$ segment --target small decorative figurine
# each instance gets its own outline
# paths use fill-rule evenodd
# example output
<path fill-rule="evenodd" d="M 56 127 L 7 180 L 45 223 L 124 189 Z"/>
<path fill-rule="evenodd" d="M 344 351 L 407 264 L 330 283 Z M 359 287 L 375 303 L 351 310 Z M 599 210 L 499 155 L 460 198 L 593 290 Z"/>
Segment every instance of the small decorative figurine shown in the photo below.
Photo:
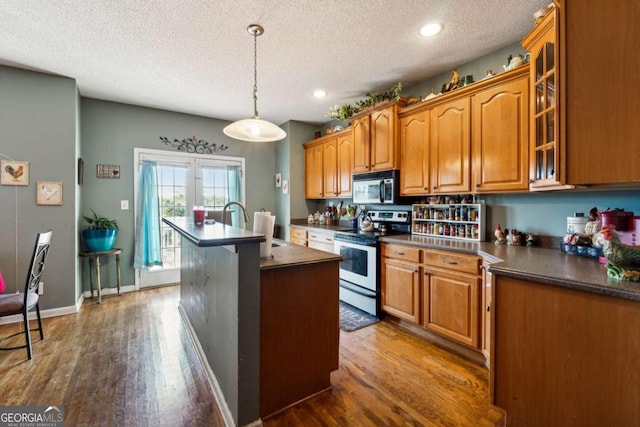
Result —
<path fill-rule="evenodd" d="M 506 242 L 505 237 L 505 236 L 500 225 L 501 224 L 498 224 L 494 232 L 494 234 L 497 240 L 496 239 L 495 244 L 503 244 Z"/>
<path fill-rule="evenodd" d="M 512 245 L 513 241 L 513 237 L 509 229 L 505 229 L 504 232 L 506 243 L 508 245 Z"/>
<path fill-rule="evenodd" d="M 526 235 L 526 245 L 527 247 L 531 247 L 534 246 L 535 242 L 535 240 L 534 236 L 530 233 Z"/>
<path fill-rule="evenodd" d="M 446 84 L 443 85 L 442 89 L 442 93 L 448 92 L 458 88 L 458 85 L 460 81 L 460 77 L 456 69 L 455 68 L 451 70 L 452 74 L 452 78 L 450 82 Z"/>
<path fill-rule="evenodd" d="M 589 221 L 585 225 L 585 233 L 591 236 L 595 235 L 599 231 L 600 227 L 600 221 L 597 208 L 595 207 L 590 210 L 589 215 Z"/>
<path fill-rule="evenodd" d="M 521 235 L 517 230 L 513 229 L 512 229 L 511 233 L 512 237 L 512 245 L 515 246 L 520 246 L 521 244 L 521 239 L 522 241 Z"/>

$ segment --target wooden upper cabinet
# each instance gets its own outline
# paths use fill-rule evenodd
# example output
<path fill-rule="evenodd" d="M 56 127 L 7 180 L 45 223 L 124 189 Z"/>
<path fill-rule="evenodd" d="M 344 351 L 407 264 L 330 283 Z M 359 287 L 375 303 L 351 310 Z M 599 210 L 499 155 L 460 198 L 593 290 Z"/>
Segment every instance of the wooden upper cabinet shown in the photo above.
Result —
<path fill-rule="evenodd" d="M 310 199 L 319 199 L 324 197 L 323 186 L 323 147 L 322 143 L 305 145 L 305 198 Z"/>
<path fill-rule="evenodd" d="M 472 144 L 473 172 L 473 187 L 476 192 L 522 191 L 529 188 L 528 144 L 529 140 L 529 105 L 528 101 L 529 85 L 528 67 L 522 67 L 510 73 L 508 81 L 497 80 L 497 85 L 486 89 L 472 96 Z"/>
<path fill-rule="evenodd" d="M 470 98 L 467 96 L 435 106 L 431 112 L 430 119 L 430 140 L 431 150 L 430 161 L 432 193 L 443 193 L 470 192 Z"/>
<path fill-rule="evenodd" d="M 338 155 L 337 138 L 333 138 L 326 141 L 322 144 L 323 150 L 323 193 L 324 197 L 332 197 L 337 196 L 338 192 L 337 167 L 338 161 Z"/>
<path fill-rule="evenodd" d="M 562 90 L 559 69 L 558 27 L 557 23 L 558 9 L 554 7 L 534 28 L 523 40 L 521 44 L 530 54 L 530 87 L 531 91 L 530 104 L 530 186 L 531 190 L 542 189 L 557 189 L 566 184 L 565 155 L 565 147 L 559 117 L 559 96 Z M 593 87 L 591 92 L 597 89 Z"/>
<path fill-rule="evenodd" d="M 626 1 L 611 3 L 604 0 L 590 0 L 587 5 L 574 1 L 562 1 L 558 9 L 561 27 L 560 59 L 566 85 L 559 88 L 565 92 L 560 102 L 566 102 L 566 108 L 561 108 L 561 120 L 566 120 L 567 179 L 570 184 L 619 184 L 640 182 L 640 128 L 637 121 L 640 108 L 637 73 L 640 68 L 640 32 L 637 27 L 640 20 L 640 9 L 637 1 Z"/>
<path fill-rule="evenodd" d="M 400 119 L 400 195 L 406 196 L 415 195 L 422 195 L 430 193 L 429 184 L 429 119 L 430 113 L 428 110 L 415 113 Z"/>
<path fill-rule="evenodd" d="M 352 192 L 351 185 L 351 178 L 353 167 L 353 152 L 352 133 L 350 128 L 335 134 L 330 134 L 304 144 L 305 152 L 305 199 L 318 199 L 351 196 Z"/>
<path fill-rule="evenodd" d="M 399 136 L 397 112 L 399 107 L 404 106 L 406 99 L 402 98 L 397 101 L 387 101 L 380 104 L 369 112 L 361 113 L 352 118 L 352 127 L 354 151 L 354 161 L 353 172 L 357 173 L 395 169 L 399 168 L 398 151 L 398 142 Z"/>
<path fill-rule="evenodd" d="M 366 115 L 352 120 L 352 131 L 354 151 L 353 158 L 353 173 L 370 172 L 370 115 Z"/>
<path fill-rule="evenodd" d="M 337 196 L 341 197 L 346 196 L 351 196 L 352 194 L 353 153 L 353 141 L 352 132 L 348 132 L 336 139 L 337 145 L 337 171 L 336 175 L 337 183 Z"/>
<path fill-rule="evenodd" d="M 372 113 L 371 118 L 371 171 L 389 170 L 397 168 L 397 132 L 397 107 L 394 103 L 394 105 Z"/>

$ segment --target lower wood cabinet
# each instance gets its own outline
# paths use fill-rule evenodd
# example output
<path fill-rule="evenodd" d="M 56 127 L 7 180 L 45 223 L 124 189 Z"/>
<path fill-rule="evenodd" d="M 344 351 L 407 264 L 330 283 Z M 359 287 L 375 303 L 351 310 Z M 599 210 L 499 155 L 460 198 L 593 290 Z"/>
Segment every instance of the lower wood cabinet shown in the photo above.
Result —
<path fill-rule="evenodd" d="M 433 331 L 476 349 L 480 349 L 481 332 L 480 328 L 481 280 L 480 272 L 481 258 L 477 256 L 437 250 L 425 249 L 424 254 L 423 305 L 423 326 Z"/>
<path fill-rule="evenodd" d="M 389 243 L 383 243 L 381 253 L 381 278 L 382 310 L 399 318 L 413 322 L 437 334 L 477 350 L 481 349 L 483 336 L 481 327 L 482 311 L 481 287 L 482 279 L 480 267 L 481 258 L 477 256 Z"/>
<path fill-rule="evenodd" d="M 294 244 L 297 244 L 303 246 L 307 246 L 307 231 L 304 229 L 296 227 L 290 227 L 290 242 Z"/>
<path fill-rule="evenodd" d="M 420 295 L 421 269 L 419 264 L 406 262 L 397 259 L 382 257 L 381 274 L 384 285 L 382 288 L 381 309 L 400 318 L 411 321 L 416 323 L 420 323 Z"/>
<path fill-rule="evenodd" d="M 422 325 L 431 330 L 459 342 L 475 348 L 479 348 L 480 340 L 479 292 L 480 284 L 480 278 L 469 275 L 425 266 L 423 285 L 423 303 L 424 313 Z"/>

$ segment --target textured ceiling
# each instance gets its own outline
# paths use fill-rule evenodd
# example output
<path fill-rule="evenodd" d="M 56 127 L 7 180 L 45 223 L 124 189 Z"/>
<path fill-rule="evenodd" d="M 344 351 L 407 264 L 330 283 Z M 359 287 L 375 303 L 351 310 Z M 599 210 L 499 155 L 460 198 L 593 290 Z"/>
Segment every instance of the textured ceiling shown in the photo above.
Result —
<path fill-rule="evenodd" d="M 1 0 L 0 5 L 0 63 L 75 78 L 82 96 L 170 110 L 229 120 L 248 118 L 253 114 L 253 39 L 246 30 L 247 24 L 258 23 L 264 26 L 266 33 L 258 38 L 258 109 L 261 117 L 279 124 L 289 120 L 324 123 L 330 106 L 363 98 L 368 91 L 385 89 L 400 80 L 407 87 L 514 42 L 520 41 L 533 25 L 532 14 L 551 0 L 229 0 Z M 416 33 L 424 23 L 440 21 L 444 29 L 438 36 L 428 39 L 420 38 Z M 316 88 L 325 88 L 328 96 L 319 100 L 311 95 Z"/>

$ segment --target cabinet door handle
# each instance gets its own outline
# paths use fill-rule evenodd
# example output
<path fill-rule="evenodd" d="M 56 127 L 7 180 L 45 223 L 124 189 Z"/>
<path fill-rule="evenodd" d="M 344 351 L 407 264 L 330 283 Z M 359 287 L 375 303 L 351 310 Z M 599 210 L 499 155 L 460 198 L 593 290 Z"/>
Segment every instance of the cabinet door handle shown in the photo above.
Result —
<path fill-rule="evenodd" d="M 333 240 L 330 238 L 325 238 L 325 240 L 330 242 L 331 241 Z"/>
<path fill-rule="evenodd" d="M 441 262 L 447 264 L 452 265 L 456 265 L 459 264 L 455 261 L 452 261 L 447 259 L 441 259 Z"/>
<path fill-rule="evenodd" d="M 397 255 L 401 255 L 402 256 L 406 254 L 403 252 L 394 251 L 393 253 Z"/>
<path fill-rule="evenodd" d="M 486 309 L 487 313 L 488 312 L 492 311 L 490 309 L 492 308 L 489 306 L 487 306 Z"/>

